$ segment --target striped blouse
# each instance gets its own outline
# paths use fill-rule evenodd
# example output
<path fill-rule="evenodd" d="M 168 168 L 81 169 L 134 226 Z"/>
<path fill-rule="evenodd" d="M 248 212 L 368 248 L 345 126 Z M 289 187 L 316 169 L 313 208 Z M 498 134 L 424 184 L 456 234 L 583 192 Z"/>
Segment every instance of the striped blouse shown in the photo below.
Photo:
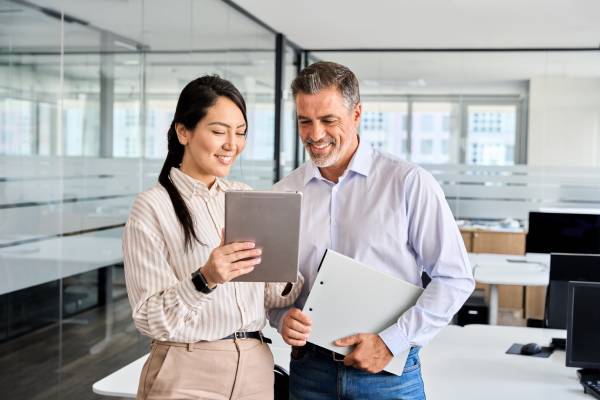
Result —
<path fill-rule="evenodd" d="M 219 246 L 221 230 L 224 225 L 224 190 L 251 190 L 247 185 L 218 178 L 210 189 L 202 182 L 194 179 L 176 168 L 170 170 L 171 179 L 186 203 L 194 221 L 197 237 L 201 243 L 194 242 L 194 246 L 185 253 L 184 248 L 184 236 L 167 191 L 159 184 L 138 195 L 134 203 L 123 234 L 123 248 L 126 284 L 134 322 L 138 330 L 143 334 L 157 340 L 189 343 L 204 340 L 216 340 L 227 336 L 236 331 L 260 331 L 266 324 L 265 309 L 285 307 L 293 303 L 300 291 L 303 282 L 302 275 L 287 296 L 280 295 L 287 283 L 258 283 L 230 282 L 219 285 L 210 295 L 199 292 L 192 283 L 191 274 L 204 265 L 213 249 Z"/>

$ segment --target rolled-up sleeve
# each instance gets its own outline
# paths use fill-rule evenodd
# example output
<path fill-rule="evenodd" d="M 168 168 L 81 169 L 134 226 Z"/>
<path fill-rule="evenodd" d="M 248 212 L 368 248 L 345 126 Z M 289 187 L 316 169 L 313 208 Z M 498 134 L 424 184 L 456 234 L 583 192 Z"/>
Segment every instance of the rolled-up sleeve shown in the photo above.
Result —
<path fill-rule="evenodd" d="M 419 298 L 415 305 L 402 314 L 395 324 L 378 333 L 393 354 L 397 355 L 406 350 L 411 346 L 423 346 L 433 338 L 452 318 L 473 291 L 475 284 L 467 252 L 454 218 L 439 185 L 429 173 L 419 168 L 411 172 L 406 181 L 405 192 L 409 242 L 415 254 L 417 262 L 431 278 L 430 283 Z"/>
<path fill-rule="evenodd" d="M 158 340 L 166 340 L 170 338 L 184 335 L 184 331 L 186 324 L 203 304 L 211 301 L 211 295 L 204 294 L 196 290 L 190 278 L 179 281 L 167 261 L 166 246 L 163 240 L 149 227 L 138 221 L 130 219 L 125 227 L 123 237 L 123 254 L 126 284 L 130 303 L 133 311 L 132 316 L 136 327 L 143 334 Z"/>
<path fill-rule="evenodd" d="M 303 276 L 299 273 L 297 277 L 297 281 L 292 283 L 265 283 L 265 309 L 269 310 L 271 309 L 287 307 L 293 304 L 298 297 L 303 286 L 304 280 Z"/>

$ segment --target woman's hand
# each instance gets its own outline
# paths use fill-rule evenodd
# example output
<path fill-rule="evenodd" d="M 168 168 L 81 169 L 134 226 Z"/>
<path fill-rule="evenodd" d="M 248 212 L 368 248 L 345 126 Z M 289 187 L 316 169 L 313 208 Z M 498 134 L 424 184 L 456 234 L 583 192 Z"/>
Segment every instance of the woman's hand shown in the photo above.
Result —
<path fill-rule="evenodd" d="M 218 284 L 226 283 L 237 277 L 248 273 L 254 270 L 255 266 L 261 262 L 261 249 L 255 249 L 255 244 L 252 242 L 240 242 L 224 245 L 224 234 L 222 231 L 220 246 L 214 249 L 211 253 L 205 265 L 201 268 L 201 272 L 207 282 L 209 287 L 213 288 Z"/>

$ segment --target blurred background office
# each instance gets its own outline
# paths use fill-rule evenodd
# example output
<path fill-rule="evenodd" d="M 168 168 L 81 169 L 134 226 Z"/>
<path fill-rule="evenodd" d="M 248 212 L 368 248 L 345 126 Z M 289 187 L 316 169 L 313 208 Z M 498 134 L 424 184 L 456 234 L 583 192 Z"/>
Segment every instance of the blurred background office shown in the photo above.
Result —
<path fill-rule="evenodd" d="M 247 148 L 232 170 L 232 177 L 264 190 L 303 162 L 307 158 L 297 138 L 293 101 L 289 87 L 299 69 L 319 59 L 348 65 L 360 79 L 363 108 L 360 135 L 370 145 L 427 168 L 440 181 L 470 252 L 525 255 L 530 212 L 589 215 L 589 237 L 600 236 L 594 217 L 600 210 L 600 3 L 590 0 L 550 0 L 481 2 L 476 0 L 403 2 L 208 0 L 0 0 L 0 392 L 9 399 L 98 399 L 90 390 L 92 383 L 148 352 L 148 341 L 134 329 L 124 286 L 120 236 L 134 195 L 155 183 L 166 152 L 166 135 L 179 93 L 187 81 L 212 72 L 232 81 L 242 92 L 248 104 L 249 131 Z M 493 324 L 525 326 L 546 319 L 546 284 L 488 286 L 483 278 L 479 286 L 482 302 L 470 311 L 494 316 Z M 537 253 L 551 253 L 555 249 L 538 249 Z"/>

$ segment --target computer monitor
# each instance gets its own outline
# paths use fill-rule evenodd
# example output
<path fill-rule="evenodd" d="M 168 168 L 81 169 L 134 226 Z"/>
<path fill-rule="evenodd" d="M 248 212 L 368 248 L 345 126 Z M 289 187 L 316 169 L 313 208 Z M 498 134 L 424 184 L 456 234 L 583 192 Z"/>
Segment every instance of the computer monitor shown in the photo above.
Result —
<path fill-rule="evenodd" d="M 576 254 L 551 254 L 550 259 L 550 273 L 549 286 L 547 290 L 545 309 L 545 327 L 557 329 L 566 329 L 567 325 L 568 301 L 568 281 L 596 282 L 600 282 L 600 255 Z"/>
<path fill-rule="evenodd" d="M 531 253 L 570 253 L 593 254 L 600 254 L 600 214 L 595 214 L 529 212 L 529 228 L 526 240 L 526 252 Z"/>
<path fill-rule="evenodd" d="M 549 277 L 550 281 L 585 281 L 600 282 L 600 254 L 576 254 L 552 253 L 550 257 L 550 273 Z"/>
<path fill-rule="evenodd" d="M 569 303 L 567 334 L 566 365 L 570 367 L 575 367 L 593 369 L 600 369 L 600 342 L 599 338 L 600 320 L 600 283 L 592 282 L 569 282 Z"/>

